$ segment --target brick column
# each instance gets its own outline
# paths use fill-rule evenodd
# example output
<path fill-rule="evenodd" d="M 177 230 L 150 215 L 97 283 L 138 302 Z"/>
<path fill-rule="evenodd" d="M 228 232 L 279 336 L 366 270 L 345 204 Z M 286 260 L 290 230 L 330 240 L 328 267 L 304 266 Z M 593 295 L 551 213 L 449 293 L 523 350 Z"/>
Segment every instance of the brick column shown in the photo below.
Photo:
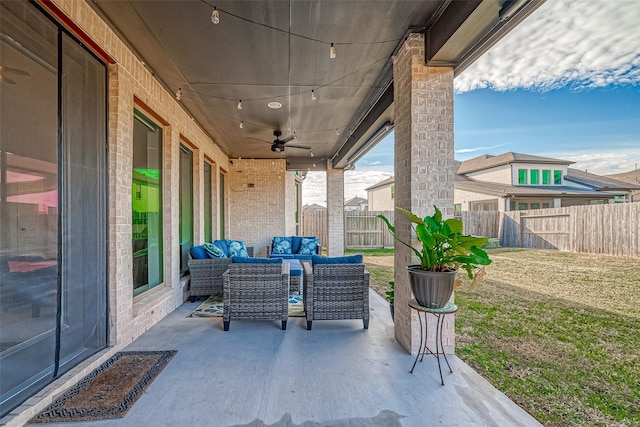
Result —
<path fill-rule="evenodd" d="M 327 201 L 327 228 L 328 242 L 326 242 L 329 256 L 340 256 L 344 255 L 344 169 L 332 169 L 331 160 L 327 160 L 327 177 L 326 181 L 327 189 L 326 193 Z"/>
<path fill-rule="evenodd" d="M 411 34 L 394 59 L 395 157 L 395 205 L 411 211 L 421 217 L 433 214 L 433 205 L 437 205 L 445 217 L 453 217 L 454 181 L 453 87 L 453 69 L 448 67 L 427 67 L 424 62 L 424 35 Z M 417 315 L 408 308 L 408 300 L 412 298 L 406 266 L 417 262 L 410 249 L 395 242 L 395 337 L 410 353 L 415 353 L 419 344 L 419 326 Z M 401 212 L 395 215 L 395 225 L 398 235 L 403 240 L 418 244 L 409 223 Z M 446 317 L 443 336 L 446 353 L 454 350 L 454 337 L 453 314 Z M 430 317 L 429 330 L 435 331 L 435 319 Z"/>

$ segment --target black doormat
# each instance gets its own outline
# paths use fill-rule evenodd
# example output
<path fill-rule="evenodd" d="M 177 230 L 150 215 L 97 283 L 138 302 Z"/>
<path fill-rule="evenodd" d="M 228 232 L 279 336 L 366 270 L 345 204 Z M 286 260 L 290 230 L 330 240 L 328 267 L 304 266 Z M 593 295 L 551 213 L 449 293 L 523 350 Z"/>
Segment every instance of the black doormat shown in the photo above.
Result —
<path fill-rule="evenodd" d="M 87 376 L 71 389 L 65 393 L 30 421 L 32 423 L 95 420 L 124 417 L 128 411 L 175 354 L 176 350 L 170 351 L 130 351 L 120 352 L 116 354 Z"/>

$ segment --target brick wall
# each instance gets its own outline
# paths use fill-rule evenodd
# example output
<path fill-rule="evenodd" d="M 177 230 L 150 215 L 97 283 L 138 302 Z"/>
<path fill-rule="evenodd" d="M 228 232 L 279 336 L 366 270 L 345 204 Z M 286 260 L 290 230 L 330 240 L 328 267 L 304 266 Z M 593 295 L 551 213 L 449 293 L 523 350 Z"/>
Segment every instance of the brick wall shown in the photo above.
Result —
<path fill-rule="evenodd" d="M 77 25 L 116 62 L 108 67 L 108 140 L 109 156 L 108 245 L 109 332 L 110 347 L 73 368 L 60 379 L 46 387 L 2 420 L 8 426 L 23 424 L 52 401 L 53 397 L 62 392 L 151 327 L 183 302 L 186 281 L 179 280 L 178 201 L 178 153 L 181 136 L 189 140 L 195 147 L 194 155 L 200 160 L 204 154 L 219 167 L 228 168 L 228 158 L 220 148 L 195 124 L 178 103 L 143 65 L 110 28 L 93 10 L 87 2 L 74 0 L 53 0 L 54 4 Z M 142 106 L 159 117 L 163 123 L 163 189 L 164 283 L 134 299 L 132 290 L 131 209 L 133 118 L 134 105 Z M 198 178 L 194 181 L 196 189 L 194 193 L 200 197 L 202 180 Z"/>
<path fill-rule="evenodd" d="M 444 67 L 437 68 L 424 66 L 424 40 L 422 35 L 412 34 L 394 59 L 395 157 L 395 205 L 410 210 L 422 217 L 433 213 L 433 204 L 437 205 L 445 217 L 453 217 L 454 177 L 455 171 L 453 125 L 453 69 Z M 419 341 L 417 315 L 408 308 L 407 303 L 411 296 L 408 276 L 405 266 L 416 263 L 411 250 L 395 242 L 395 331 L 397 340 L 410 352 L 416 352 Z M 416 242 L 409 223 L 402 215 L 396 215 L 395 227 L 401 240 Z M 453 316 L 448 316 L 444 331 L 445 351 L 452 352 L 454 344 Z"/>
<path fill-rule="evenodd" d="M 332 169 L 331 160 L 327 160 L 327 167 L 326 177 L 327 189 L 326 193 L 327 201 L 327 254 L 330 256 L 340 256 L 344 255 L 344 169 Z"/>
<path fill-rule="evenodd" d="M 295 177 L 293 172 L 286 172 L 286 160 L 282 159 L 274 160 L 239 160 L 235 159 L 230 166 L 227 177 L 229 200 L 229 213 L 226 220 L 228 233 L 226 238 L 244 240 L 248 246 L 254 246 L 255 256 L 267 256 L 267 247 L 271 242 L 273 236 L 295 234 L 295 212 L 294 208 L 295 196 Z"/>

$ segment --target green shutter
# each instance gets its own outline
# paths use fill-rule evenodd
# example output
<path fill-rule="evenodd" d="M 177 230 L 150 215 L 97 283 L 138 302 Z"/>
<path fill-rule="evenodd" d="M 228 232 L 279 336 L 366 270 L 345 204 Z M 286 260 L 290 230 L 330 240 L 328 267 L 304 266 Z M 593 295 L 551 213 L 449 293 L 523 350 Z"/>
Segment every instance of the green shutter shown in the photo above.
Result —
<path fill-rule="evenodd" d="M 518 184 L 527 184 L 527 170 L 525 169 L 519 169 L 518 172 Z"/>

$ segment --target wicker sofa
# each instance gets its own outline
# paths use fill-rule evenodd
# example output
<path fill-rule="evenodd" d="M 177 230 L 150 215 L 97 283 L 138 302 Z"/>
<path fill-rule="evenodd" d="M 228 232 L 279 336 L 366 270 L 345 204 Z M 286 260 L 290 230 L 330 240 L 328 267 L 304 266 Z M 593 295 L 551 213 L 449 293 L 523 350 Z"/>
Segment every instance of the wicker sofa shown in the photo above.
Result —
<path fill-rule="evenodd" d="M 286 330 L 288 315 L 289 273 L 289 264 L 281 262 L 275 263 L 238 263 L 234 261 L 223 275 L 223 322 L 224 330 L 228 332 L 231 320 L 245 319 L 264 320 L 280 320 L 282 330 Z"/>
<path fill-rule="evenodd" d="M 269 244 L 267 250 L 269 258 L 296 259 L 303 261 L 310 261 L 313 254 L 318 254 L 319 256 L 322 252 L 322 247 L 319 242 L 319 239 L 313 236 L 275 236 L 270 246 Z M 304 251 L 303 247 L 310 243 L 313 250 Z M 284 242 L 284 246 L 280 245 Z"/>
<path fill-rule="evenodd" d="M 228 252 L 224 258 L 205 258 L 197 259 L 193 258 L 191 252 L 188 262 L 190 277 L 190 292 L 189 301 L 194 302 L 196 297 L 213 295 L 222 296 L 223 292 L 223 274 L 228 268 L 231 262 Z M 249 256 L 253 256 L 253 247 L 246 247 Z"/>
<path fill-rule="evenodd" d="M 311 330 L 313 320 L 363 319 L 364 329 L 368 329 L 369 317 L 369 282 L 370 276 L 363 263 L 350 263 L 312 264 L 304 262 L 303 266 L 304 276 L 304 302 L 307 324 L 307 330 Z"/>

